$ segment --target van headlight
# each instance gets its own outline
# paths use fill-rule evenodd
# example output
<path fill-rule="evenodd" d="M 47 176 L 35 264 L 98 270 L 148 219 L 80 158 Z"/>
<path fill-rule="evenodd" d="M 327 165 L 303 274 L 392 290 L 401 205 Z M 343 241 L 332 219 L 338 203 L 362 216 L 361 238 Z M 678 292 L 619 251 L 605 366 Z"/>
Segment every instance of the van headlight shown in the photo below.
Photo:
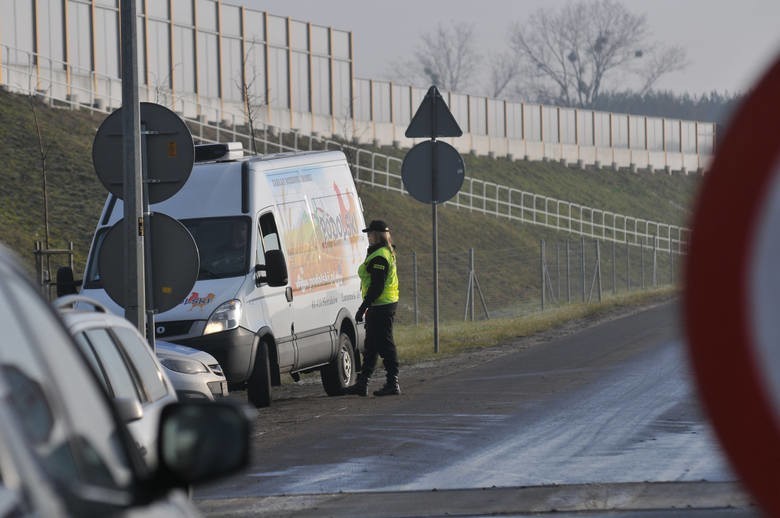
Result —
<path fill-rule="evenodd" d="M 233 299 L 222 304 L 213 312 L 206 325 L 203 334 L 205 335 L 237 328 L 239 324 L 242 314 L 242 304 L 238 299 Z"/>

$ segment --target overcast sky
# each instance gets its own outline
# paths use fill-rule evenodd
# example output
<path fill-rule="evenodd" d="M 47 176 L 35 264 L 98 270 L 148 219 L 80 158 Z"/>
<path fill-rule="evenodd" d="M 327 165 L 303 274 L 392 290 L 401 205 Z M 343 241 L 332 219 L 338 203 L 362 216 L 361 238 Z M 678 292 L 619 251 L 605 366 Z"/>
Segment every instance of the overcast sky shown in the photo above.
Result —
<path fill-rule="evenodd" d="M 530 13 L 540 8 L 566 5 L 567 0 L 389 0 L 222 0 L 226 3 L 244 5 L 276 15 L 352 31 L 354 38 L 356 76 L 363 78 L 386 78 L 392 64 L 410 56 L 419 43 L 420 35 L 433 30 L 439 22 L 474 21 L 478 48 L 485 53 L 505 49 L 510 22 L 524 21 Z M 620 0 L 633 12 L 646 15 L 653 40 L 681 46 L 686 50 L 690 65 L 683 71 L 665 76 L 657 85 L 661 89 L 698 94 L 714 90 L 733 93 L 746 90 L 780 51 L 780 0 Z"/>

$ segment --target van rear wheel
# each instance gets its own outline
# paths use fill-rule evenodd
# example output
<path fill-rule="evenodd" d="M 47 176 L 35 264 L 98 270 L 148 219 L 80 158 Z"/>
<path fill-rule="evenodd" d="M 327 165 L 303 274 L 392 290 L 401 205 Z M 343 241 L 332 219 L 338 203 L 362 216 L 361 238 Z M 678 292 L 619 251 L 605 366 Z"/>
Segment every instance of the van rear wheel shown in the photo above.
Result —
<path fill-rule="evenodd" d="M 322 383 L 326 393 L 330 396 L 342 395 L 345 389 L 354 382 L 355 374 L 355 354 L 351 338 L 346 333 L 341 332 L 339 336 L 339 348 L 335 359 L 327 365 L 322 367 L 320 371 L 321 375 Z"/>
<path fill-rule="evenodd" d="M 268 346 L 267 341 L 261 340 L 258 344 L 255 360 L 252 372 L 247 382 L 247 395 L 251 404 L 258 408 L 267 407 L 271 405 L 271 378 L 269 361 Z"/>

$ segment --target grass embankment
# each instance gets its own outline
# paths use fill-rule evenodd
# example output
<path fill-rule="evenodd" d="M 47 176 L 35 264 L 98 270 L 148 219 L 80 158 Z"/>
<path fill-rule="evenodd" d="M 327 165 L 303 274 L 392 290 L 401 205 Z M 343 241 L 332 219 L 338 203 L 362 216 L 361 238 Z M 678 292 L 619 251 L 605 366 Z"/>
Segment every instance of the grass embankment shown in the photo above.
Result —
<path fill-rule="evenodd" d="M 73 242 L 77 273 L 82 271 L 95 225 L 107 193 L 95 174 L 92 164 L 92 141 L 103 118 L 86 111 L 74 111 L 51 108 L 38 100 L 0 90 L 0 156 L 4 157 L 0 171 L 0 241 L 19 254 L 28 270 L 34 271 L 34 241 L 45 242 L 46 237 L 43 195 L 43 173 L 45 169 L 49 231 L 49 249 L 65 249 Z M 53 271 L 57 264 L 68 264 L 65 255 L 52 259 Z M 37 129 L 41 136 L 39 141 Z"/>

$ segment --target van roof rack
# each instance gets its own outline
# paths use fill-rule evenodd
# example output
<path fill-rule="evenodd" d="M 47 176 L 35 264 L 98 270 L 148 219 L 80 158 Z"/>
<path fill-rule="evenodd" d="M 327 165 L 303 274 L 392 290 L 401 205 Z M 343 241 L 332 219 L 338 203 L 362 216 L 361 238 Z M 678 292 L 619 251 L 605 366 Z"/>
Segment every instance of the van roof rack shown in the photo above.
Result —
<path fill-rule="evenodd" d="M 232 160 L 243 157 L 243 146 L 241 142 L 229 142 L 227 143 L 205 144 L 195 145 L 195 162 L 221 161 Z"/>

